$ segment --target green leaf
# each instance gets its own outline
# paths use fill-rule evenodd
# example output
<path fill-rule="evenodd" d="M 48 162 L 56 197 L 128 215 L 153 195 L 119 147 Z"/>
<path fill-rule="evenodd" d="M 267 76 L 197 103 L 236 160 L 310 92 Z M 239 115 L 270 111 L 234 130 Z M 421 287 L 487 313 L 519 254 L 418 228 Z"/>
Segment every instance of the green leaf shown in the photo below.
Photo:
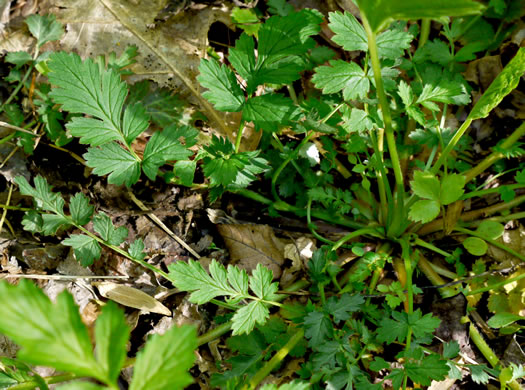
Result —
<path fill-rule="evenodd" d="M 500 223 L 493 221 L 487 220 L 483 220 L 477 228 L 476 232 L 488 239 L 495 240 L 502 236 L 505 230 L 504 226 Z"/>
<path fill-rule="evenodd" d="M 438 178 L 433 174 L 429 172 L 425 171 L 414 171 L 414 180 L 410 181 L 410 185 L 414 193 L 421 198 L 439 201 L 440 197 L 440 183 Z"/>
<path fill-rule="evenodd" d="M 34 210 L 31 210 L 26 212 L 23 218 L 22 223 L 23 229 L 30 232 L 35 233 L 41 232 L 43 227 L 43 219 L 41 214 Z"/>
<path fill-rule="evenodd" d="M 305 69 L 307 63 L 301 56 L 307 53 L 307 51 L 315 46 L 315 42 L 309 37 L 319 32 L 323 16 L 318 11 L 310 9 L 304 9 L 283 17 L 279 16 L 274 16 L 268 19 L 260 29 L 258 35 L 258 54 L 255 67 L 247 81 L 247 94 L 253 93 L 258 85 L 267 84 L 288 84 L 300 78 L 299 72 Z"/>
<path fill-rule="evenodd" d="M 523 184 L 525 184 L 525 169 L 522 170 L 516 173 L 515 178 L 516 183 Z"/>
<path fill-rule="evenodd" d="M 443 349 L 443 357 L 447 359 L 451 359 L 457 357 L 460 351 L 460 347 L 457 341 L 456 340 L 452 340 L 452 341 L 445 343 Z"/>
<path fill-rule="evenodd" d="M 244 8 L 234 7 L 231 13 L 231 18 L 235 25 L 239 27 L 244 30 L 247 34 L 252 35 L 256 34 L 261 26 L 259 19 L 253 8 Z"/>
<path fill-rule="evenodd" d="M 39 175 L 34 178 L 34 189 L 23 176 L 19 176 L 14 179 L 15 182 L 19 187 L 21 194 L 33 197 L 38 207 L 42 208 L 44 210 L 53 212 L 60 215 L 64 216 L 63 208 L 64 206 L 64 201 L 60 193 L 54 193 L 50 190 L 52 188 L 42 176 Z"/>
<path fill-rule="evenodd" d="M 93 227 L 96 232 L 102 237 L 102 239 L 112 245 L 118 246 L 125 241 L 128 235 L 128 230 L 126 227 L 122 226 L 115 228 L 110 217 L 103 213 L 98 213 L 93 219 Z"/>
<path fill-rule="evenodd" d="M 95 325 L 95 332 L 96 348 L 95 352 L 98 364 L 102 367 L 110 383 L 116 383 L 122 367 L 123 367 L 126 357 L 126 345 L 129 339 L 130 331 L 125 319 L 123 311 L 113 302 L 109 300 L 103 308 L 101 314 L 97 319 Z"/>
<path fill-rule="evenodd" d="M 304 321 L 305 331 L 305 337 L 309 339 L 309 344 L 311 347 L 315 347 L 319 345 L 333 334 L 333 326 L 330 320 L 323 312 L 314 311 L 307 314 Z"/>
<path fill-rule="evenodd" d="M 144 259 L 146 255 L 146 253 L 144 253 L 144 243 L 142 239 L 137 239 L 132 243 L 131 243 L 128 249 L 128 252 L 132 258 L 140 260 Z"/>
<path fill-rule="evenodd" d="M 246 34 L 244 32 L 236 42 L 234 47 L 230 49 L 228 59 L 232 65 L 242 78 L 248 83 L 251 78 L 256 66 L 255 47 L 254 39 Z M 248 90 L 248 94 L 252 91 Z"/>
<path fill-rule="evenodd" d="M 339 299 L 332 297 L 328 299 L 326 305 L 326 309 L 334 318 L 334 322 L 337 324 L 342 321 L 346 321 L 351 317 L 351 313 L 360 310 L 361 306 L 365 301 L 361 295 L 357 295 L 343 294 Z"/>
<path fill-rule="evenodd" d="M 56 21 L 56 17 L 53 15 L 40 15 L 34 14 L 27 17 L 25 21 L 31 33 L 37 40 L 37 44 L 39 48 L 47 42 L 61 39 L 64 32 L 62 24 Z"/>
<path fill-rule="evenodd" d="M 140 176 L 140 161 L 138 160 L 126 150 L 116 143 L 108 143 L 96 148 L 89 148 L 87 153 L 83 156 L 86 160 L 86 164 L 93 169 L 93 173 L 102 176 L 108 174 L 108 182 L 112 184 L 119 185 L 125 184 L 128 188 L 137 182 Z"/>
<path fill-rule="evenodd" d="M 159 167 L 168 161 L 173 160 L 183 160 L 194 153 L 187 149 L 194 144 L 194 140 L 197 135 L 197 131 L 189 126 L 179 127 L 172 125 L 159 132 L 155 132 L 148 142 L 144 151 L 144 155 L 143 159 L 142 168 L 144 172 L 151 180 L 155 180 Z M 187 141 L 185 145 L 181 143 L 181 138 Z"/>
<path fill-rule="evenodd" d="M 305 382 L 301 382 L 296 380 L 292 381 L 293 382 L 283 384 L 279 386 L 278 386 L 274 384 L 266 384 L 261 387 L 260 390 L 307 390 L 311 388 L 310 384 Z"/>
<path fill-rule="evenodd" d="M 288 4 L 286 0 L 268 0 L 266 4 L 267 4 L 268 8 L 268 12 L 272 14 L 276 14 L 281 16 L 285 16 L 293 12 L 294 11 L 294 7 L 290 4 Z"/>
<path fill-rule="evenodd" d="M 503 70 L 494 80 L 482 96 L 476 103 L 469 115 L 467 118 L 473 120 L 487 117 L 491 110 L 497 106 L 510 92 L 516 88 L 525 70 L 525 48 L 521 47 L 512 60 L 507 64 Z"/>
<path fill-rule="evenodd" d="M 378 49 L 379 57 L 382 57 L 390 59 L 397 59 L 403 56 L 405 50 L 409 48 L 410 44 L 414 37 L 409 33 L 405 31 L 397 29 L 389 29 L 377 36 L 376 42 Z"/>
<path fill-rule="evenodd" d="M 368 42 L 366 33 L 363 27 L 351 13 L 345 11 L 343 15 L 341 12 L 334 12 L 329 14 L 329 27 L 335 34 L 332 38 L 333 41 L 348 51 L 368 51 Z"/>
<path fill-rule="evenodd" d="M 390 368 L 390 364 L 380 357 L 375 357 L 373 362 L 370 363 L 370 369 L 376 372 L 378 372 L 381 370 Z"/>
<path fill-rule="evenodd" d="M 174 170 L 173 168 L 174 174 L 180 179 L 178 179 L 181 185 L 189 187 L 193 184 L 194 176 L 197 165 L 195 161 L 190 160 L 186 161 L 177 161 L 174 165 Z"/>
<path fill-rule="evenodd" d="M 214 105 L 216 109 L 221 111 L 236 112 L 241 110 L 245 100 L 244 95 L 237 81 L 233 72 L 225 66 L 219 64 L 217 60 L 211 58 L 208 60 L 202 58 L 199 68 L 200 75 L 196 78 L 202 86 L 208 89 L 202 95 Z"/>
<path fill-rule="evenodd" d="M 440 356 L 435 353 L 425 357 L 418 363 L 412 362 L 405 363 L 405 369 L 408 376 L 413 382 L 425 386 L 429 386 L 433 380 L 440 381 L 446 378 L 449 371 L 449 368 L 446 360 L 440 358 Z"/>
<path fill-rule="evenodd" d="M 415 102 L 433 111 L 438 111 L 439 107 L 433 102 L 445 103 L 459 105 L 464 105 L 470 103 L 470 95 L 467 90 L 467 84 L 461 75 L 457 73 L 453 73 L 446 70 L 442 70 L 437 66 L 432 65 L 428 66 L 420 73 L 424 83 L 423 89 Z"/>
<path fill-rule="evenodd" d="M 17 343 L 21 348 L 17 355 L 18 359 L 31 364 L 53 367 L 59 370 L 96 378 L 103 381 L 106 379 L 102 369 L 93 358 L 92 347 L 87 329 L 80 318 L 78 310 L 71 295 L 66 291 L 59 294 L 54 305 L 41 290 L 32 283 L 23 279 L 16 287 L 5 282 L 0 283 L 0 294 L 3 298 L 3 302 L 0 308 L 0 332 L 7 336 Z"/>
<path fill-rule="evenodd" d="M 31 56 L 28 52 L 24 51 L 19 51 L 15 52 L 8 52 L 5 56 L 5 61 L 16 65 L 16 69 L 32 61 L 32 57 Z M 35 16 L 37 15 L 32 15 Z"/>
<path fill-rule="evenodd" d="M 65 217 L 61 215 L 47 214 L 43 214 L 42 217 L 43 224 L 42 225 L 41 233 L 45 235 L 55 235 L 58 229 L 68 227 L 70 224 L 70 220 Z"/>
<path fill-rule="evenodd" d="M 104 390 L 108 388 L 106 387 L 100 386 L 94 383 L 83 381 L 74 381 L 60 386 L 56 389 L 59 390 Z"/>
<path fill-rule="evenodd" d="M 487 243 L 483 240 L 477 237 L 468 237 L 463 241 L 463 245 L 468 252 L 475 256 L 480 256 L 484 255 L 487 251 L 488 247 Z"/>
<path fill-rule="evenodd" d="M 94 260 L 100 258 L 101 254 L 101 248 L 97 241 L 89 236 L 78 234 L 73 234 L 69 237 L 62 241 L 62 245 L 71 246 L 74 250 L 75 256 L 82 266 L 86 267 L 93 264 Z"/>
<path fill-rule="evenodd" d="M 296 108 L 292 100 L 280 94 L 264 94 L 266 95 L 256 96 L 248 99 L 243 109 L 243 120 L 248 122 L 253 121 L 257 129 L 261 128 L 268 131 L 277 131 L 280 126 L 284 126 L 288 124 L 296 109 Z"/>
<path fill-rule="evenodd" d="M 269 269 L 264 267 L 259 263 L 254 271 L 253 271 L 249 281 L 250 288 L 260 300 L 271 301 L 275 300 L 277 296 L 275 294 L 278 290 L 278 283 L 272 283 L 273 277 L 273 272 Z"/>
<path fill-rule="evenodd" d="M 395 20 L 415 20 L 424 18 L 435 19 L 445 16 L 459 16 L 475 14 L 480 14 L 485 8 L 482 4 L 471 0 L 437 0 L 431 3 L 424 0 L 407 0 L 400 2 L 388 0 L 356 0 L 361 13 L 365 15 L 373 32 L 378 32 L 382 30 Z"/>
<path fill-rule="evenodd" d="M 195 328 L 188 326 L 184 326 L 179 328 L 174 327 L 169 330 L 162 336 L 154 335 L 148 340 L 144 349 L 138 354 L 134 369 L 130 390 L 175 390 L 182 389 L 194 381 L 187 371 L 193 366 L 195 358 L 194 351 L 197 347 L 197 338 Z M 158 364 L 160 356 L 163 364 Z"/>
<path fill-rule="evenodd" d="M 412 103 L 414 99 L 414 94 L 411 87 L 403 80 L 401 80 L 398 87 L 398 94 L 401 98 L 404 105 L 407 107 L 411 106 Z"/>
<path fill-rule="evenodd" d="M 251 332 L 255 326 L 255 323 L 264 324 L 269 317 L 269 311 L 265 304 L 261 302 L 257 301 L 251 301 L 248 305 L 244 306 L 238 310 L 236 312 L 232 318 L 232 334 L 237 335 L 245 333 L 247 334 Z"/>
<path fill-rule="evenodd" d="M 525 317 L 517 315 L 512 313 L 506 312 L 496 314 L 487 321 L 487 323 L 490 327 L 498 329 L 505 327 L 512 324 L 517 321 L 525 320 Z"/>
<path fill-rule="evenodd" d="M 399 342 L 403 342 L 406 338 L 408 329 L 412 329 L 414 336 L 420 338 L 430 335 L 440 324 L 440 320 L 434 317 L 429 313 L 423 316 L 420 310 L 418 309 L 411 314 L 408 314 L 404 312 L 392 312 L 392 318 L 383 318 L 378 329 L 378 339 L 387 343 L 390 344 L 397 339 Z"/>
<path fill-rule="evenodd" d="M 333 60 L 329 62 L 330 66 L 321 66 L 315 69 L 315 73 L 312 79 L 316 87 L 322 89 L 324 94 L 329 94 L 338 92 L 342 90 L 344 99 L 349 100 L 360 98 L 364 98 L 367 94 L 370 88 L 370 81 L 360 66 L 352 62 L 347 62 L 340 60 Z"/>
<path fill-rule="evenodd" d="M 470 369 L 472 379 L 475 383 L 480 384 L 486 384 L 488 383 L 490 378 L 487 372 L 487 366 L 483 364 L 478 364 L 476 365 L 466 365 L 466 368 Z"/>
<path fill-rule="evenodd" d="M 94 211 L 94 206 L 89 204 L 89 199 L 84 194 L 79 192 L 70 200 L 70 204 L 69 208 L 70 210 L 71 216 L 74 222 L 79 225 L 84 225 L 89 222 Z"/>
<path fill-rule="evenodd" d="M 89 58 L 83 62 L 79 56 L 72 53 L 56 52 L 51 55 L 48 65 L 50 69 L 48 76 L 50 84 L 57 86 L 50 94 L 54 101 L 62 105 L 63 109 L 70 112 L 90 115 L 100 119 L 75 117 L 68 125 L 72 135 L 82 137 L 80 142 L 92 144 L 96 136 L 96 146 L 114 140 L 125 142 L 121 129 L 121 117 L 124 103 L 128 90 L 126 84 L 120 79 L 120 75 L 112 69 L 103 70 Z M 94 135 L 95 131 L 89 129 L 92 125 L 99 135 Z"/>
<path fill-rule="evenodd" d="M 443 205 L 447 205 L 452 203 L 460 199 L 464 192 L 465 176 L 457 174 L 449 174 L 442 179 L 441 184 L 441 189 L 440 200 Z"/>

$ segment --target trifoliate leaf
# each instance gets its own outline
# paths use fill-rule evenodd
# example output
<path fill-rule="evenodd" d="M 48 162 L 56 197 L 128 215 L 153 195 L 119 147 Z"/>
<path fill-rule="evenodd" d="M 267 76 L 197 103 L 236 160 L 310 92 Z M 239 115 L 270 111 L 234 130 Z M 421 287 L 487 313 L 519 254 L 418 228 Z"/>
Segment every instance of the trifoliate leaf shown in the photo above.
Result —
<path fill-rule="evenodd" d="M 94 206 L 89 204 L 89 199 L 84 194 L 79 192 L 72 198 L 71 198 L 69 207 L 71 215 L 73 222 L 79 225 L 84 225 L 89 222 L 94 211 Z"/>
<path fill-rule="evenodd" d="M 168 161 L 173 160 L 183 160 L 194 153 L 187 149 L 194 144 L 194 140 L 198 132 L 189 126 L 179 127 L 172 125 L 159 132 L 154 133 L 148 142 L 144 151 L 144 155 L 143 159 L 142 168 L 144 172 L 151 180 L 155 180 L 159 167 Z M 185 140 L 186 144 L 181 144 L 181 137 Z"/>
<path fill-rule="evenodd" d="M 264 324 L 269 317 L 269 311 L 265 304 L 261 302 L 257 301 L 252 301 L 247 305 L 242 307 L 238 310 L 236 312 L 232 318 L 232 334 L 237 335 L 245 333 L 247 334 L 251 332 L 255 326 L 255 323 Z"/>
<path fill-rule="evenodd" d="M 475 256 L 482 256 L 487 252 L 488 248 L 488 247 L 487 243 L 483 240 L 477 237 L 468 237 L 463 241 L 463 245 L 468 252 Z"/>
<path fill-rule="evenodd" d="M 128 188 L 137 182 L 140 176 L 140 162 L 129 152 L 116 143 L 108 143 L 96 148 L 89 148 L 87 153 L 82 156 L 86 159 L 86 165 L 93 168 L 93 173 L 102 176 L 108 174 L 108 182 L 112 184 L 119 185 L 125 184 Z"/>
<path fill-rule="evenodd" d="M 40 15 L 34 14 L 27 17 L 25 21 L 32 35 L 37 39 L 37 44 L 39 48 L 46 43 L 52 41 L 61 39 L 64 32 L 62 24 L 56 21 L 56 17 L 53 15 Z"/>
<path fill-rule="evenodd" d="M 55 304 L 37 287 L 32 283 L 24 279 L 16 286 L 4 282 L 0 283 L 0 295 L 4 300 L 0 308 L 0 332 L 10 338 L 23 348 L 16 355 L 21 360 L 31 364 L 53 367 L 59 370 L 96 378 L 103 381 L 107 378 L 104 371 L 95 360 L 92 352 L 93 348 L 87 330 L 80 317 L 78 309 L 71 295 L 66 291 L 59 294 Z"/>
<path fill-rule="evenodd" d="M 192 377 L 187 372 L 193 365 L 195 360 L 194 351 L 197 347 L 197 340 L 195 328 L 188 326 L 181 327 L 173 327 L 161 336 L 156 334 L 151 337 L 146 344 L 143 350 L 139 352 L 135 363 L 132 381 L 129 390 L 176 390 L 183 389 L 193 381 Z M 162 364 L 159 364 L 159 357 L 162 357 Z"/>
<path fill-rule="evenodd" d="M 202 86 L 208 89 L 202 95 L 214 105 L 216 109 L 222 111 L 235 112 L 240 111 L 244 103 L 244 95 L 237 81 L 233 72 L 224 65 L 220 65 L 213 57 L 208 60 L 202 58 L 199 68 L 200 75 L 196 78 Z"/>
<path fill-rule="evenodd" d="M 407 362 L 405 365 L 405 369 L 408 376 L 413 382 L 425 386 L 429 386 L 433 380 L 440 381 L 446 378 L 449 371 L 449 368 L 446 361 L 436 354 L 432 354 L 425 357 L 419 362 Z"/>
<path fill-rule="evenodd" d="M 125 241 L 128 235 L 128 230 L 126 227 L 122 226 L 115 228 L 111 220 L 107 215 L 103 213 L 98 213 L 93 219 L 93 227 L 96 232 L 101 236 L 103 240 L 113 245 L 118 246 Z"/>
<path fill-rule="evenodd" d="M 52 188 L 42 176 L 39 175 L 34 178 L 34 189 L 23 176 L 19 176 L 14 179 L 15 182 L 19 187 L 21 194 L 33 197 L 38 207 L 42 208 L 44 210 L 53 212 L 60 215 L 64 215 L 63 209 L 64 205 L 64 201 L 60 193 L 54 193 L 50 190 Z"/>
<path fill-rule="evenodd" d="M 101 247 L 95 239 L 85 235 L 73 234 L 69 237 L 62 241 L 62 244 L 66 246 L 71 246 L 74 250 L 75 256 L 82 266 L 86 267 L 93 264 L 94 260 L 100 259 L 101 254 Z"/>
<path fill-rule="evenodd" d="M 142 239 L 137 239 L 132 243 L 131 243 L 128 249 L 128 252 L 133 259 L 143 260 L 145 258 L 146 254 L 145 252 L 144 254 L 144 243 Z"/>
<path fill-rule="evenodd" d="M 312 79 L 316 87 L 322 89 L 325 94 L 335 93 L 342 90 L 344 99 L 349 100 L 360 98 L 364 98 L 368 92 L 370 87 L 370 81 L 360 66 L 355 63 L 341 60 L 333 60 L 329 62 L 330 66 L 321 66 L 315 69 L 315 73 Z"/>
<path fill-rule="evenodd" d="M 410 185 L 414 193 L 421 198 L 439 201 L 440 197 L 440 183 L 438 178 L 433 174 L 429 172 L 425 171 L 414 171 L 414 180 L 410 181 Z"/>
<path fill-rule="evenodd" d="M 384 32 L 377 36 L 376 42 L 378 49 L 379 57 L 382 57 L 390 59 L 396 59 L 402 57 L 404 53 L 404 51 L 410 47 L 410 43 L 414 37 L 410 33 L 402 30 L 396 29 L 391 29 Z"/>
<path fill-rule="evenodd" d="M 464 193 L 465 176 L 457 174 L 449 174 L 442 179 L 441 184 L 440 200 L 443 205 L 447 205 L 459 200 Z"/>
<path fill-rule="evenodd" d="M 366 33 L 363 27 L 351 13 L 345 11 L 345 13 L 335 12 L 329 14 L 329 28 L 336 34 L 332 38 L 333 41 L 341 46 L 348 51 L 355 51 L 357 50 L 364 51 L 368 50 L 368 42 Z"/>
<path fill-rule="evenodd" d="M 516 88 L 525 70 L 525 48 L 521 47 L 513 58 L 498 75 L 474 106 L 468 117 L 469 119 L 473 120 L 487 117 L 491 110 L 499 104 L 503 99 L 507 95 L 514 89 Z"/>
<path fill-rule="evenodd" d="M 104 306 L 100 315 L 97 319 L 95 325 L 95 333 L 96 347 L 95 352 L 97 361 L 104 371 L 107 377 L 111 383 L 116 383 L 117 380 L 126 358 L 126 345 L 129 339 L 130 331 L 125 319 L 123 311 L 117 307 L 117 305 L 110 300 Z"/>
<path fill-rule="evenodd" d="M 330 320 L 323 312 L 314 311 L 307 314 L 304 321 L 305 331 L 305 337 L 309 339 L 309 346 L 314 347 L 319 346 L 322 342 L 331 336 L 333 332 L 333 326 Z"/>
<path fill-rule="evenodd" d="M 477 233 L 489 239 L 495 240 L 502 236 L 505 230 L 503 224 L 493 221 L 488 220 L 484 220 L 479 225 L 476 230 Z"/>
<path fill-rule="evenodd" d="M 292 100 L 280 94 L 267 94 L 260 96 L 256 96 L 248 99 L 243 109 L 243 120 L 248 122 L 252 121 L 255 125 L 257 129 L 261 128 L 268 131 L 277 131 L 280 125 L 284 126 L 288 124 L 296 109 Z"/>

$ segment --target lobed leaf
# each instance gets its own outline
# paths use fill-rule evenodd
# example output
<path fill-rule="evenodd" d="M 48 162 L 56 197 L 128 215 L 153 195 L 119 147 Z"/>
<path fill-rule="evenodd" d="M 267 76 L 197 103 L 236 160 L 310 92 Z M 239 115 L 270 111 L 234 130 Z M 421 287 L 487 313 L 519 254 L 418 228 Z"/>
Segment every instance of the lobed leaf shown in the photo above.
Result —
<path fill-rule="evenodd" d="M 119 185 L 125 184 L 128 188 L 137 182 L 140 176 L 140 160 L 136 159 L 131 153 L 116 143 L 107 143 L 97 148 L 89 148 L 88 152 L 83 155 L 86 160 L 86 164 L 93 169 L 93 173 L 101 176 L 108 174 L 108 182 L 112 184 Z"/>
<path fill-rule="evenodd" d="M 101 248 L 97 241 L 93 238 L 86 235 L 78 234 L 73 234 L 68 238 L 64 239 L 62 242 L 63 245 L 70 246 L 74 249 L 75 257 L 79 261 L 81 265 L 86 267 L 92 264 L 96 260 L 100 258 L 101 254 Z"/>

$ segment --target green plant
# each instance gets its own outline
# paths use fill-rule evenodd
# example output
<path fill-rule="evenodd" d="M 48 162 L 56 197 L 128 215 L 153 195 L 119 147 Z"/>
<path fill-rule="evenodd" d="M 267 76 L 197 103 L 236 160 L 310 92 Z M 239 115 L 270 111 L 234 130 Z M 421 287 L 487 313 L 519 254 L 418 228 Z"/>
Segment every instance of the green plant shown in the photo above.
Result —
<path fill-rule="evenodd" d="M 90 147 L 84 157 L 95 174 L 108 176 L 108 182 L 130 187 L 139 181 L 142 171 L 153 182 L 165 164 L 173 164 L 173 171 L 159 174 L 172 183 L 208 189 L 213 202 L 228 191 L 263 204 L 271 215 L 287 212 L 306 218 L 311 234 L 324 245 L 308 261 L 308 278 L 288 290 L 310 287 L 308 302 L 285 301 L 271 272 L 259 264 L 250 275 L 237 267 L 211 262 L 208 272 L 198 261 L 176 262 L 166 273 L 144 261 L 144 244 L 140 239 L 122 248 L 128 231 L 114 226 L 106 214 L 94 214 L 88 198 L 80 193 L 70 198 L 69 213 L 64 212 L 65 200 L 38 176 L 33 187 L 22 177 L 16 180 L 22 194 L 32 196 L 37 205 L 24 216 L 23 227 L 34 233 L 55 235 L 58 229 L 74 226 L 84 234 L 72 234 L 61 243 L 72 247 L 82 265 L 92 265 L 104 245 L 168 279 L 178 290 L 191 292 L 190 301 L 199 304 L 212 303 L 234 311 L 225 322 L 199 339 L 202 344 L 233 330 L 227 344 L 232 353 L 211 381 L 222 388 L 253 389 L 289 355 L 306 358 L 294 387 L 380 389 L 390 381 L 395 389 L 414 384 L 424 386 L 447 377 L 461 379 L 463 368 L 477 384 L 498 377 L 502 387 L 518 388 L 523 366 L 503 366 L 472 323 L 468 325 L 472 340 L 492 366 L 459 364 L 456 359 L 460 352 L 457 342 L 444 342 L 442 354 L 429 347 L 441 320 L 415 306 L 414 297 L 424 291 L 413 285 L 417 271 L 423 273 L 445 298 L 463 292 L 473 307 L 480 293 L 491 290 L 492 312 L 498 300 L 511 299 L 497 289 L 521 281 L 525 275 L 521 270 L 510 278 L 485 276 L 485 264 L 478 257 L 487 253 L 488 245 L 496 246 L 523 262 L 525 256 L 496 242 L 505 230 L 501 222 L 524 217 L 521 212 L 485 220 L 483 216 L 507 211 L 525 201 L 525 196 L 513 192 L 524 187 L 524 168 L 515 159 L 523 154 L 520 139 L 525 133 L 525 125 L 517 122 L 515 131 L 493 145 L 492 152 L 475 165 L 467 155 L 473 145 L 467 134 L 472 121 L 484 119 L 517 86 L 525 69 L 525 49 L 520 49 L 471 108 L 470 86 L 460 73 L 475 54 L 499 46 L 516 14 L 511 3 L 491 1 L 488 8 L 473 0 L 411 1 L 358 0 L 361 22 L 351 13 L 332 12 L 328 18 L 333 42 L 356 55 L 354 62 L 334 58 L 334 51 L 317 45 L 313 37 L 320 32 L 323 15 L 313 9 L 294 12 L 282 1 L 269 1 L 271 17 L 261 24 L 262 14 L 239 9 L 231 15 L 245 30 L 226 57 L 230 66 L 212 58 L 200 62 L 198 81 L 206 89 L 203 95 L 220 112 L 243 112 L 235 140 L 214 136 L 195 153 L 191 147 L 197 144 L 197 131 L 177 113 L 167 115 L 178 123 L 166 121 L 168 95 L 160 106 L 142 104 L 140 85 L 130 89 L 121 78 L 135 53 L 131 48 L 122 55 L 83 61 L 75 54 L 55 53 L 40 68 L 54 88 L 44 94 L 47 109 L 57 112 L 51 103 L 60 104 L 66 114 L 68 133 Z M 485 189 L 484 172 L 507 159 L 515 165 L 498 172 L 502 178 L 517 170 L 512 183 L 498 189 Z M 508 310 L 496 314 L 488 324 L 509 333 L 521 332 L 520 316 Z M 480 210 L 463 212 L 463 201 L 499 193 L 503 202 Z M 313 218 L 352 230 L 335 241 L 321 235 Z M 243 150 L 243 138 L 248 121 L 264 134 L 257 150 Z M 141 158 L 132 144 L 150 125 L 150 117 L 163 130 L 152 133 Z M 485 42 L 478 34 L 492 16 L 498 15 L 499 27 Z M 467 253 L 442 247 L 429 235 L 439 231 L 451 247 L 457 237 Z M 336 261 L 339 248 L 349 248 L 357 258 L 349 268 Z M 442 24 L 441 36 L 429 41 L 430 18 Z M 297 82 L 306 71 L 312 72 L 312 85 L 297 92 Z M 454 265 L 455 273 L 426 258 L 430 252 Z M 106 372 L 70 372 L 93 377 L 111 386 Z M 380 284 L 383 274 L 393 266 L 399 280 Z M 265 179 L 270 182 L 268 194 L 247 187 Z M 463 120 L 457 129 L 447 127 L 450 116 Z M 196 167 L 201 167 L 205 182 L 194 183 Z M 460 289 L 448 284 L 443 277 L 468 284 Z M 363 249 L 368 241 L 379 242 L 374 250 Z M 282 319 L 271 316 L 271 307 L 278 307 Z M 471 268 L 475 277 L 461 280 Z M 94 233 L 84 227 L 92 220 Z M 422 18 L 421 25 L 408 22 Z"/>

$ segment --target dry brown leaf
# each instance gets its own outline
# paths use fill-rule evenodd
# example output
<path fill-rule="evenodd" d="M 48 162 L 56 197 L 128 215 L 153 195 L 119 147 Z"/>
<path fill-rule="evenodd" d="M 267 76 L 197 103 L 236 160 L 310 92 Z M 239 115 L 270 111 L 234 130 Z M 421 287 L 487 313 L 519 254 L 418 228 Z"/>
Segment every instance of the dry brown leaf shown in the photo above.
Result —
<path fill-rule="evenodd" d="M 171 316 L 171 311 L 165 306 L 157 300 L 149 295 L 137 289 L 131 287 L 110 282 L 98 282 L 93 283 L 97 288 L 101 296 L 114 301 L 122 305 L 149 312 L 157 313 L 162 315 Z"/>
<path fill-rule="evenodd" d="M 278 279 L 281 275 L 281 267 L 284 262 L 284 245 L 275 235 L 272 229 L 267 225 L 245 224 L 232 224 L 224 225 L 217 225 L 219 232 L 223 238 L 230 255 L 231 261 L 247 271 L 253 271 L 258 263 L 272 270 L 274 277 Z"/>

